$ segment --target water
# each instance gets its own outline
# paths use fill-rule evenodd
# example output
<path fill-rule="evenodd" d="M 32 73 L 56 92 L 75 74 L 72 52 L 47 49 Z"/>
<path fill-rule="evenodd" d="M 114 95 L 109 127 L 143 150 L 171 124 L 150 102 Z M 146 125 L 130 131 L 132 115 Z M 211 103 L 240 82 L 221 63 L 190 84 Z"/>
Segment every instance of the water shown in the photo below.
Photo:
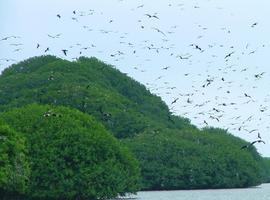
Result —
<path fill-rule="evenodd" d="M 132 196 L 137 200 L 244 200 L 270 200 L 270 184 L 263 184 L 261 185 L 253 188 L 239 189 L 226 189 L 204 190 L 189 190 L 167 191 L 156 191 L 142 192 L 138 192 L 136 196 Z"/>

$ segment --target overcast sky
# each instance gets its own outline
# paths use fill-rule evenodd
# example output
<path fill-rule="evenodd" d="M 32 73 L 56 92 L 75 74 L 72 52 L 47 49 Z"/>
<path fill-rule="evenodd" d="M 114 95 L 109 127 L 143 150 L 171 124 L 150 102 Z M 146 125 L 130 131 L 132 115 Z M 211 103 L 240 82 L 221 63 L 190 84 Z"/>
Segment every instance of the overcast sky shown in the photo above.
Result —
<path fill-rule="evenodd" d="M 255 146 L 263 156 L 270 156 L 270 124 L 270 69 L 268 65 L 270 45 L 269 39 L 270 31 L 270 0 L 184 0 L 180 1 L 166 0 L 161 1 L 103 0 L 96 1 L 80 0 L 73 1 L 59 0 L 9 0 L 0 2 L 0 24 L 1 28 L 0 37 L 0 70 L 29 57 L 47 54 L 52 54 L 65 59 L 74 60 L 80 56 L 96 57 L 114 66 L 145 85 L 154 93 L 161 96 L 175 114 L 190 118 L 193 123 L 200 127 L 208 125 L 227 129 L 233 134 L 249 141 L 256 140 L 259 132 L 266 144 L 259 143 Z M 68 49 L 67 56 L 63 55 L 62 49 Z M 175 104 L 170 103 L 177 98 L 179 98 Z M 3 40 L 10 36 L 17 36 Z M 49 46 L 49 51 L 45 51 Z"/>

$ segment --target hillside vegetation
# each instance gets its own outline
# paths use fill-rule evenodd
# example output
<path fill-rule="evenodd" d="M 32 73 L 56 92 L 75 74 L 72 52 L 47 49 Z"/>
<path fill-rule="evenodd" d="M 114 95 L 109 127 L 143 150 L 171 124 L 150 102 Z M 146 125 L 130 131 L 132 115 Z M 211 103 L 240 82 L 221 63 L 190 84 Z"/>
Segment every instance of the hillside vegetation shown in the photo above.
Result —
<path fill-rule="evenodd" d="M 142 85 L 116 70 L 94 58 L 81 58 L 76 62 L 70 62 L 51 56 L 44 56 L 29 59 L 7 69 L 2 74 L 0 80 L 0 110 L 7 110 L 13 107 L 19 107 L 31 103 L 63 105 L 75 108 L 94 116 L 105 125 L 105 127 L 113 133 L 118 138 L 131 137 L 143 131 L 149 127 L 159 126 L 179 129 L 192 126 L 187 119 L 170 115 L 168 108 L 161 98 L 153 95 Z"/>
<path fill-rule="evenodd" d="M 143 188 L 147 190 L 159 190 L 194 189 L 227 188 L 247 187 L 253 185 L 261 184 L 261 169 L 260 165 L 261 159 L 254 148 L 247 151 L 243 151 L 238 148 L 247 142 L 229 135 L 223 130 L 210 128 L 202 131 L 190 130 L 182 130 L 178 131 L 166 130 L 158 134 L 143 134 L 132 139 L 126 139 L 125 142 L 136 155 L 141 164 L 143 180 Z"/>
<path fill-rule="evenodd" d="M 22 128 L 19 120 L 15 119 L 19 111 L 13 110 L 33 103 L 39 115 L 49 107 L 39 108 L 38 104 L 44 104 L 52 106 L 63 106 L 71 108 L 73 113 L 77 109 L 84 113 L 82 119 L 87 118 L 87 114 L 92 116 L 90 121 L 95 119 L 95 123 L 101 123 L 104 127 L 101 132 L 106 132 L 106 136 L 114 145 L 127 146 L 134 154 L 138 161 L 142 177 L 140 187 L 144 190 L 177 189 L 246 187 L 260 184 L 266 178 L 269 165 L 258 153 L 254 147 L 243 150 L 239 149 L 248 142 L 234 136 L 222 129 L 207 128 L 202 130 L 191 124 L 187 118 L 172 115 L 167 106 L 158 96 L 152 94 L 141 84 L 112 67 L 94 58 L 81 57 L 77 61 L 71 62 L 51 56 L 41 56 L 32 58 L 11 66 L 4 71 L 0 77 L 0 112 L 3 112 L 2 117 L 13 128 L 35 144 L 37 142 L 44 143 L 44 127 L 48 126 L 45 122 L 38 130 L 32 123 Z M 134 191 L 137 187 L 138 175 L 136 168 L 136 160 L 133 164 L 127 166 L 133 166 L 134 182 L 127 188 L 122 187 L 117 191 L 121 194 Z M 64 141 L 69 133 L 69 124 L 63 122 L 62 127 L 61 133 L 58 139 Z M 82 139 L 88 135 L 82 130 L 82 138 L 75 143 L 85 145 L 91 149 L 94 143 L 87 144 Z M 38 136 L 34 142 L 27 137 L 27 132 L 35 131 Z M 118 169 L 110 165 L 113 171 L 112 176 L 119 174 Z M 30 106 L 22 109 L 27 109 L 31 119 Z M 39 191 L 41 185 L 35 185 L 35 190 Z M 108 186 L 107 190 L 114 191 L 113 186 Z M 51 180 L 42 177 L 48 184 Z M 61 123 L 62 118 L 57 119 L 57 123 Z M 55 159 L 61 153 L 57 151 Z M 67 155 L 72 156 L 72 152 L 67 152 Z M 103 148 L 100 144 L 96 149 Z M 106 148 L 101 152 L 106 154 Z M 60 111 L 68 108 L 61 107 Z M 130 155 L 128 160 L 134 159 Z M 57 128 L 52 126 L 50 130 Z M 44 176 L 49 172 L 45 171 Z M 118 142 L 113 137 L 118 138 Z M 94 152 L 91 156 L 96 156 Z M 109 137 L 110 132 L 113 136 Z M 108 180 L 109 184 L 113 182 Z"/>
<path fill-rule="evenodd" d="M 263 173 L 263 182 L 266 183 L 270 183 L 270 158 L 264 158 L 262 162 L 263 170 L 264 168 Z"/>
<path fill-rule="evenodd" d="M 104 127 L 91 117 L 76 110 L 61 107 L 43 106 L 34 104 L 22 108 L 14 109 L 0 115 L 0 119 L 4 121 L 27 139 L 28 158 L 30 163 L 30 172 L 28 177 L 29 181 L 26 183 L 20 180 L 8 185 L 0 185 L 1 189 L 16 187 L 17 182 L 23 184 L 23 194 L 29 199 L 97 199 L 112 198 L 125 193 L 138 191 L 139 170 L 137 162 L 127 149 L 120 144 L 115 138 L 104 129 Z M 11 180 L 10 175 L 17 177 L 11 173 L 17 170 L 11 169 L 10 174 L 6 175 L 7 179 Z M 22 189 L 16 188 L 20 193 Z M 15 167 L 19 167 L 16 164 L 12 163 Z M 9 132 L 8 128 L 5 132 Z"/>
<path fill-rule="evenodd" d="M 2 121 L 0 121 L 0 193 L 1 199 L 6 197 L 10 197 L 24 194 L 26 190 L 30 172 L 29 167 L 29 161 L 27 157 L 27 150 L 25 138 L 23 136 L 12 129 L 5 123 Z"/>

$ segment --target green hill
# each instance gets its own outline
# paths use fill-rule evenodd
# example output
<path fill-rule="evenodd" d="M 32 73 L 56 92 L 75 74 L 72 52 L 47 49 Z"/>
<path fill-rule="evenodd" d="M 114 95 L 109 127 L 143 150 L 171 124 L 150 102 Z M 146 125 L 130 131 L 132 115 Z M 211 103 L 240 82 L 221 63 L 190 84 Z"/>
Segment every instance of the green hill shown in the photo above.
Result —
<path fill-rule="evenodd" d="M 200 130 L 190 123 L 188 119 L 172 115 L 167 106 L 158 96 L 152 94 L 141 84 L 112 67 L 94 58 L 81 57 L 77 61 L 71 62 L 51 56 L 42 56 L 28 59 L 5 69 L 0 77 L 0 111 L 4 112 L 14 108 L 33 103 L 43 104 L 60 105 L 77 109 L 92 116 L 104 125 L 106 129 L 132 150 L 140 163 L 142 175 L 142 182 L 141 186 L 143 190 L 206 188 L 215 188 L 246 187 L 262 183 L 263 169 L 262 159 L 254 147 L 244 150 L 239 149 L 246 142 L 220 129 L 210 129 Z"/>
<path fill-rule="evenodd" d="M 107 129 L 111 131 L 118 138 L 130 137 L 141 132 L 150 127 L 159 126 L 180 129 L 178 128 L 191 127 L 189 120 L 175 116 L 171 116 L 167 106 L 160 98 L 152 94 L 142 85 L 116 70 L 94 58 L 81 58 L 76 62 L 70 62 L 51 56 L 40 57 L 32 58 L 6 69 L 2 74 L 0 80 L 0 110 L 7 110 L 13 107 L 19 107 L 26 104 L 35 103 L 61 105 L 69 106 L 80 110 L 87 113 L 90 113 L 103 123 Z"/>
<path fill-rule="evenodd" d="M 3 176 L 8 180 L 6 185 L 1 184 L 1 176 L 0 177 L 0 190 L 9 192 L 6 199 L 11 199 L 9 194 L 13 195 L 17 193 L 27 197 L 26 199 L 49 199 L 53 200 L 68 199 L 101 199 L 114 198 L 119 195 L 138 190 L 139 176 L 139 172 L 138 163 L 126 148 L 122 145 L 110 134 L 105 130 L 103 126 L 90 116 L 77 110 L 53 106 L 32 104 L 25 107 L 14 109 L 0 114 L 0 119 L 20 133 L 20 136 L 26 138 L 27 154 L 30 170 L 26 177 L 27 181 L 24 181 L 22 174 L 13 174 L 17 171 L 22 171 L 20 165 L 16 163 L 12 165 L 9 174 Z M 17 140 L 12 143 L 19 143 L 21 140 Z M 10 160 L 14 160 L 12 153 Z M 4 167 L 9 166 L 6 161 Z M 21 183 L 17 189 L 17 182 Z M 10 133 L 9 128 L 5 132 Z M 4 193 L 0 193 L 2 199 Z M 15 199 L 21 199 L 19 195 Z M 0 150 L 5 147 L 1 145 Z M 0 133 L 4 130 L 0 128 Z M 16 176 L 19 181 L 15 180 Z"/>

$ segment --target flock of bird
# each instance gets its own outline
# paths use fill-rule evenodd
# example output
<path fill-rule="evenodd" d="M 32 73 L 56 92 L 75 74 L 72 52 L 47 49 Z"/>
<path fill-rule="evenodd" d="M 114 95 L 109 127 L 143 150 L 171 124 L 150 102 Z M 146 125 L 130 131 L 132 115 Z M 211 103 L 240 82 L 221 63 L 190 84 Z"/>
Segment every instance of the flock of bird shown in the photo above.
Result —
<path fill-rule="evenodd" d="M 255 133 L 256 137 L 253 141 L 241 148 L 245 149 L 260 143 L 266 143 L 262 139 L 260 133 L 270 129 L 267 124 L 270 114 L 269 108 L 270 92 L 263 95 L 250 92 L 263 90 L 263 85 L 267 75 L 267 71 L 262 71 L 258 66 L 250 66 L 244 61 L 268 48 L 267 44 L 254 45 L 249 40 L 240 45 L 236 42 L 220 42 L 207 34 L 211 28 L 199 23 L 184 22 L 180 17 L 175 19 L 174 13 L 199 13 L 203 6 L 198 4 L 190 5 L 183 3 L 166 3 L 166 10 L 172 9 L 170 13 L 162 13 L 162 9 L 158 11 L 153 11 L 146 2 L 130 7 L 123 15 L 120 11 L 112 15 L 106 15 L 105 11 L 93 9 L 82 10 L 78 9 L 72 10 L 68 13 L 55 13 L 53 24 L 60 27 L 62 22 L 72 30 L 77 29 L 78 35 L 67 33 L 46 33 L 46 40 L 39 42 L 33 42 L 32 47 L 37 51 L 36 55 L 43 54 L 55 54 L 64 58 L 76 60 L 80 56 L 95 56 L 114 64 L 129 75 L 144 83 L 151 92 L 161 96 L 169 106 L 171 113 L 184 116 L 190 118 L 193 122 L 201 127 L 208 126 L 219 126 L 239 135 Z M 0 38 L 0 46 L 5 43 L 12 47 L 12 53 L 24 52 L 23 45 L 20 41 L 22 36 L 11 35 Z M 214 31 L 219 36 L 229 38 L 234 32 L 233 28 L 221 26 Z M 187 29 L 181 23 L 192 26 L 192 36 L 185 38 L 181 33 Z M 256 21 L 251 21 L 246 26 L 247 30 L 251 32 L 261 25 Z M 3 62 L 8 64 L 18 62 L 13 58 L 0 58 L 0 65 Z M 65 47 L 60 48 L 57 44 L 59 40 L 65 41 Z M 119 8 L 126 1 L 122 0 L 115 2 Z M 82 42 L 87 34 L 89 35 L 88 42 Z M 225 8 L 215 7 L 216 10 L 221 12 Z M 124 25 L 117 20 L 122 20 L 129 23 Z M 50 40 L 50 45 L 43 42 Z M 100 21 L 95 21 L 91 18 L 100 19 Z M 95 23 L 104 27 L 94 26 Z M 120 24 L 122 30 L 117 30 Z M 79 43 L 80 37 L 84 38 Z M 173 13 L 171 18 L 169 14 Z"/>

